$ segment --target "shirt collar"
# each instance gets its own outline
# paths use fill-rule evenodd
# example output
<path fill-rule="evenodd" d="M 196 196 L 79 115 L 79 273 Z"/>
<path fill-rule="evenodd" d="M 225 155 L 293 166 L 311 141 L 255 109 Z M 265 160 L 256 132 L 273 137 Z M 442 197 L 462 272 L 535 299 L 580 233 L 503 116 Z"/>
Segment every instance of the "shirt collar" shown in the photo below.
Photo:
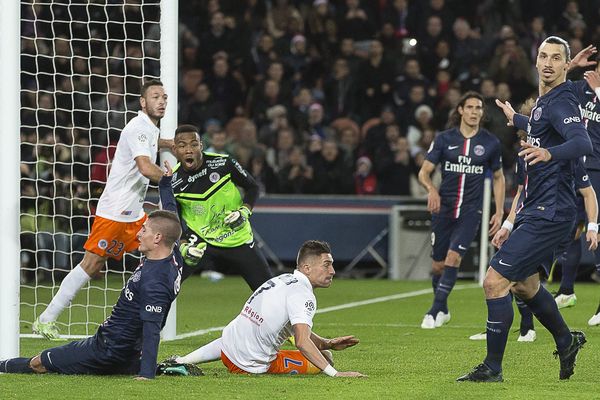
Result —
<path fill-rule="evenodd" d="M 159 129 L 152 121 L 148 115 L 144 112 L 140 110 L 138 112 L 138 116 L 142 118 L 146 123 L 152 126 L 155 130 L 159 130 Z"/>
<path fill-rule="evenodd" d="M 293 274 L 300 282 L 312 291 L 314 289 L 313 288 L 307 276 L 298 270 L 295 270 Z"/>

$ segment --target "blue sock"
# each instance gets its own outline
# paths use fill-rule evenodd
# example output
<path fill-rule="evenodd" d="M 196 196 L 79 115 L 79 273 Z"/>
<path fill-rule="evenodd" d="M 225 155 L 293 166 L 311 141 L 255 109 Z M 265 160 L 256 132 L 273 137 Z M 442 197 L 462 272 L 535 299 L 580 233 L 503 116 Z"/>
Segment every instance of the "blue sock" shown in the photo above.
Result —
<path fill-rule="evenodd" d="M 32 358 L 14 358 L 0 361 L 0 372 L 11 373 L 33 373 L 34 371 L 30 368 L 29 364 Z"/>
<path fill-rule="evenodd" d="M 431 278 L 432 282 L 432 286 L 434 294 L 437 289 L 438 284 L 441 278 L 442 274 L 437 274 L 433 273 Z"/>
<path fill-rule="evenodd" d="M 570 346 L 572 340 L 572 336 L 567 325 L 566 324 L 559 311 L 555 301 L 551 294 L 542 285 L 534 297 L 528 300 L 524 300 L 541 324 L 552 334 L 556 344 L 557 350 L 561 351 Z"/>
<path fill-rule="evenodd" d="M 514 296 L 521 318 L 520 327 L 520 334 L 523 335 L 527 334 L 528 331 L 534 329 L 533 318 L 533 314 L 525 302 L 518 297 Z"/>
<path fill-rule="evenodd" d="M 581 256 L 581 245 L 579 240 L 573 240 L 565 252 L 564 256 L 564 260 L 562 264 L 562 277 L 559 292 L 561 294 L 569 295 L 574 293 L 574 285 Z"/>
<path fill-rule="evenodd" d="M 433 305 L 427 313 L 435 317 L 439 311 L 443 311 L 444 313 L 448 313 L 447 299 L 454 286 L 457 279 L 458 267 L 445 266 L 444 271 L 440 278 L 439 283 L 435 292 Z"/>
<path fill-rule="evenodd" d="M 514 313 L 511 294 L 509 293 L 506 297 L 486 300 L 488 310 L 488 314 L 486 330 L 487 342 L 487 354 L 484 363 L 491 369 L 496 372 L 502 371 L 502 361 L 508 337 L 509 331 L 513 321 Z"/>

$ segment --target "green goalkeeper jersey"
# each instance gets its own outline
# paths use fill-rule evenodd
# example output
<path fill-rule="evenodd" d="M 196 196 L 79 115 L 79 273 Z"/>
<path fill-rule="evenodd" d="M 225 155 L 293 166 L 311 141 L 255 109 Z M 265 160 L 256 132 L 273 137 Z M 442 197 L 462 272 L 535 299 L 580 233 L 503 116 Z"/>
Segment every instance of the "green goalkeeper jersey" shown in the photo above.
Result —
<path fill-rule="evenodd" d="M 234 229 L 224 223 L 225 216 L 231 212 L 237 210 L 244 204 L 253 207 L 258 195 L 258 186 L 250 174 L 235 160 L 226 155 L 203 152 L 203 160 L 201 165 L 196 171 L 185 171 L 178 163 L 174 168 L 172 185 L 184 228 L 183 240 L 194 241 L 193 235 L 214 246 L 227 248 L 239 246 L 253 241 L 252 228 L 248 220 Z M 238 187 L 245 189 L 243 199 Z"/>

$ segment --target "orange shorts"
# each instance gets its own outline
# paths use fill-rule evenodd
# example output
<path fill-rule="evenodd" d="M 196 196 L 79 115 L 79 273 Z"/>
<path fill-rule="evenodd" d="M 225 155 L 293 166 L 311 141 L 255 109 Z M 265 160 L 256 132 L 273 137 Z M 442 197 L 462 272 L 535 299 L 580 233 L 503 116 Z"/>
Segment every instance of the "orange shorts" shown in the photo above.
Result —
<path fill-rule="evenodd" d="M 272 361 L 268 370 L 267 373 L 274 374 L 317 374 L 321 372 L 321 370 L 315 366 L 298 350 L 280 350 L 277 354 L 276 359 Z M 248 374 L 248 372 L 241 369 L 231 362 L 225 354 L 221 351 L 221 360 L 231 373 L 244 374 Z"/>
<path fill-rule="evenodd" d="M 86 250 L 103 257 L 105 256 L 113 259 L 120 260 L 125 252 L 129 252 L 138 248 L 139 242 L 137 238 L 137 234 L 148 216 L 144 215 L 140 220 L 128 223 L 114 221 L 98 216 L 95 217 L 90 234 L 84 246 Z"/>

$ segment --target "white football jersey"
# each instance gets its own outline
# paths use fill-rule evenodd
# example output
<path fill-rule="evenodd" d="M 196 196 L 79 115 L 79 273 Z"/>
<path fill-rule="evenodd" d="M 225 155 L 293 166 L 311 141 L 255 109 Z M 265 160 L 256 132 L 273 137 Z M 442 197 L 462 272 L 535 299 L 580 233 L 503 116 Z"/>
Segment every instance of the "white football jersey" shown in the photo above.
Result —
<path fill-rule="evenodd" d="M 143 205 L 149 183 L 149 179 L 142 175 L 136 165 L 135 158 L 139 156 L 148 156 L 152 163 L 156 162 L 160 130 L 143 111 L 139 111 L 137 116 L 132 119 L 122 130 L 106 184 L 97 206 L 96 215 L 118 222 L 135 222 L 144 216 Z"/>
<path fill-rule="evenodd" d="M 283 274 L 269 280 L 253 293 L 246 303 L 238 316 L 225 327 L 222 336 L 222 351 L 234 364 L 245 371 L 252 373 L 265 373 L 274 359 L 280 347 L 287 338 L 293 335 L 292 326 L 298 323 L 308 324 L 312 329 L 312 322 L 317 306 L 316 300 L 309 279 L 303 274 L 297 270 L 292 274 Z"/>

